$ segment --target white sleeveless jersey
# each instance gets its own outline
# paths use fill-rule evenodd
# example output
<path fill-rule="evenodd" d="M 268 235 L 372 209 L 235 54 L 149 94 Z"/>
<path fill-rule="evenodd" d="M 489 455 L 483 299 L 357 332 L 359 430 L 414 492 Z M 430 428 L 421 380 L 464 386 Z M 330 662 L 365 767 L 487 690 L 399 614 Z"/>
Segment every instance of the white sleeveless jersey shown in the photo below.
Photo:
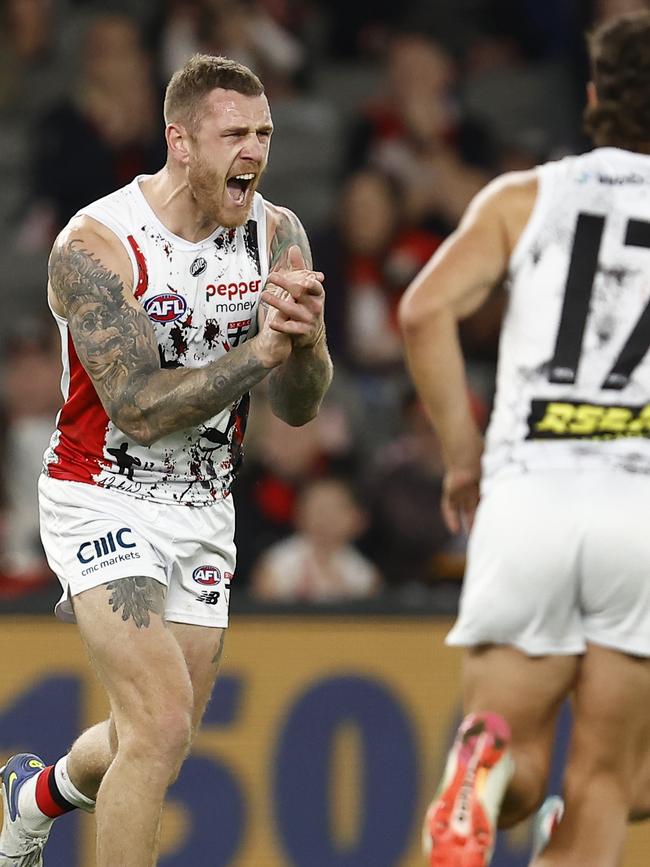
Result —
<path fill-rule="evenodd" d="M 80 210 L 107 227 L 123 242 L 134 268 L 134 294 L 146 311 L 156 334 L 162 368 L 201 367 L 217 359 L 254 333 L 260 293 L 268 272 L 264 199 L 256 193 L 249 221 L 237 229 L 219 228 L 203 241 L 194 244 L 170 233 L 156 217 L 139 187 L 140 176 L 127 186 Z M 77 356 L 65 319 L 55 315 L 62 339 L 64 405 L 57 419 L 57 426 L 44 460 L 46 474 L 55 478 L 93 484 L 154 501 L 203 506 L 227 495 L 241 460 L 248 405 L 248 394 L 200 425 L 163 437 L 150 446 L 138 445 L 110 421 L 87 374 Z"/>
<path fill-rule="evenodd" d="M 538 167 L 539 190 L 533 212 L 511 257 L 508 282 L 509 301 L 501 333 L 495 403 L 488 431 L 483 465 L 484 485 L 500 475 L 550 469 L 614 468 L 637 473 L 650 473 L 650 210 L 650 156 L 612 148 L 601 148 L 582 156 L 568 158 Z"/>

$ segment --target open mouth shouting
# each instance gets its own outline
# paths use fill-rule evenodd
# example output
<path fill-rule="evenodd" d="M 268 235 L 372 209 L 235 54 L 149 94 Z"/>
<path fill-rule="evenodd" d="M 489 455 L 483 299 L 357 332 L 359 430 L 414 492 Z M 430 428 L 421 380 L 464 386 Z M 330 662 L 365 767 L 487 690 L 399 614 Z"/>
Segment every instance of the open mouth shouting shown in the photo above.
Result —
<path fill-rule="evenodd" d="M 227 179 L 226 186 L 229 196 L 233 203 L 237 206 L 242 206 L 248 203 L 249 197 L 249 192 L 253 189 L 256 173 L 240 173 Z"/>

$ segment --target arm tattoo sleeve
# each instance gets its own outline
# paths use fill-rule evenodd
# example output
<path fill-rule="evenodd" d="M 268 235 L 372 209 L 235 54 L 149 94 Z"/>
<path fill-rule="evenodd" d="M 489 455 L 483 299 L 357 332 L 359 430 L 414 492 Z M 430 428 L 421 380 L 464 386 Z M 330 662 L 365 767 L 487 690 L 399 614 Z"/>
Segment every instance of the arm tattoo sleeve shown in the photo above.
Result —
<path fill-rule="evenodd" d="M 282 209 L 281 215 L 270 244 L 269 253 L 269 271 L 288 267 L 288 251 L 293 245 L 298 245 L 302 252 L 307 268 L 312 269 L 312 256 L 306 233 L 300 221 L 294 213 L 286 209 Z"/>
<path fill-rule="evenodd" d="M 128 435 L 140 442 L 149 443 L 165 435 L 203 422 L 235 401 L 269 373 L 256 356 L 249 341 L 233 349 L 223 357 L 202 368 L 161 369 L 155 335 L 148 317 L 138 304 L 131 300 L 119 276 L 105 267 L 100 260 L 85 248 L 81 239 L 55 246 L 49 264 L 50 285 L 65 313 L 79 359 L 88 373 L 111 420 Z"/>
<path fill-rule="evenodd" d="M 55 247 L 50 260 L 49 269 L 51 286 L 66 313 L 80 359 L 95 383 L 101 383 L 106 396 L 110 400 L 123 389 L 130 370 L 154 370 L 159 367 L 157 348 L 153 332 L 146 316 L 134 306 L 127 303 L 123 284 L 119 277 L 104 267 L 99 260 L 83 249 L 80 241 L 73 241 L 62 248 Z"/>
<path fill-rule="evenodd" d="M 164 609 L 165 588 L 161 583 L 150 577 L 135 577 L 131 578 L 124 578 L 105 584 L 109 594 L 108 604 L 112 607 L 113 612 L 120 613 L 123 621 L 133 620 L 137 628 L 149 627 L 151 612 L 162 617 Z"/>
<path fill-rule="evenodd" d="M 314 346 L 307 349 L 294 351 L 286 362 L 272 372 L 269 378 L 269 397 L 274 413 L 289 424 L 299 426 L 306 423 L 316 416 L 323 398 L 328 390 L 332 377 L 332 364 L 324 337 Z"/>

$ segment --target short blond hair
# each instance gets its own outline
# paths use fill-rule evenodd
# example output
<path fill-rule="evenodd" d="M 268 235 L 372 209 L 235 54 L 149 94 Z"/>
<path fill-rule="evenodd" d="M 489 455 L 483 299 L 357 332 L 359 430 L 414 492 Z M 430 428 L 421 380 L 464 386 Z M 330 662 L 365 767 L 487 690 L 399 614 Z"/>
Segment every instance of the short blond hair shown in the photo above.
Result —
<path fill-rule="evenodd" d="M 166 125 L 173 122 L 181 123 L 192 133 L 198 128 L 203 100 L 215 88 L 235 91 L 247 96 L 258 96 L 264 94 L 264 88 L 259 78 L 245 65 L 226 57 L 204 54 L 194 54 L 183 67 L 174 73 L 166 89 L 164 103 L 164 117 Z"/>

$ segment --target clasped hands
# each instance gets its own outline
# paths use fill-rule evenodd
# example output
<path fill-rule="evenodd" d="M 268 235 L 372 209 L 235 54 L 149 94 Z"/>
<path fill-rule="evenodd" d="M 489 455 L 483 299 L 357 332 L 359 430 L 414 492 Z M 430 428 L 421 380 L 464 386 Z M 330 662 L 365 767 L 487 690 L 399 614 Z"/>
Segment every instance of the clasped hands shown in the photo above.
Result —
<path fill-rule="evenodd" d="M 278 349 L 283 345 L 287 356 L 294 349 L 304 349 L 314 346 L 320 339 L 324 330 L 324 301 L 325 295 L 323 286 L 324 274 L 307 268 L 302 252 L 298 246 L 294 245 L 288 251 L 288 268 L 275 270 L 270 273 L 260 299 L 267 310 L 261 332 L 269 330 L 275 333 L 278 343 Z"/>

